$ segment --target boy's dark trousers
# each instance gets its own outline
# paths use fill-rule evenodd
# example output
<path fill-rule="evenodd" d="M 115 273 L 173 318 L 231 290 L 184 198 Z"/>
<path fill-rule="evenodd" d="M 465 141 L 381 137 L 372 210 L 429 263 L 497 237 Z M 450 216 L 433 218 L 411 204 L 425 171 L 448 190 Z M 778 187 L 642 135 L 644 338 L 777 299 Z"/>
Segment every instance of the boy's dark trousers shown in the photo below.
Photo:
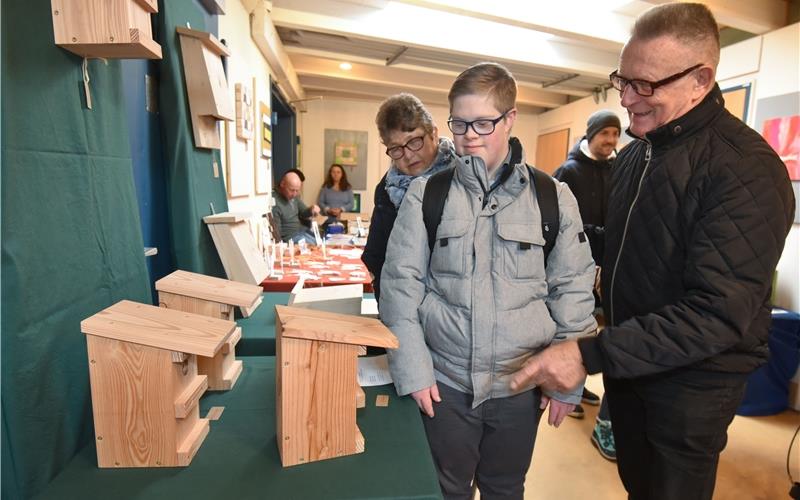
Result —
<path fill-rule="evenodd" d="M 434 403 L 434 418 L 421 414 L 436 466 L 443 495 L 446 500 L 471 499 L 474 492 L 473 478 L 483 500 L 502 499 L 523 499 L 525 475 L 531 463 L 537 428 L 542 413 L 539 407 L 541 397 L 538 388 L 510 397 L 487 400 L 475 409 L 471 408 L 473 397 L 438 382 L 442 403 Z"/>
<path fill-rule="evenodd" d="M 679 369 L 664 374 L 624 380 L 604 377 L 605 395 L 609 406 L 616 449 L 619 474 L 631 500 L 710 500 L 713 494 L 719 455 L 727 443 L 727 430 L 743 397 L 747 375 Z"/>

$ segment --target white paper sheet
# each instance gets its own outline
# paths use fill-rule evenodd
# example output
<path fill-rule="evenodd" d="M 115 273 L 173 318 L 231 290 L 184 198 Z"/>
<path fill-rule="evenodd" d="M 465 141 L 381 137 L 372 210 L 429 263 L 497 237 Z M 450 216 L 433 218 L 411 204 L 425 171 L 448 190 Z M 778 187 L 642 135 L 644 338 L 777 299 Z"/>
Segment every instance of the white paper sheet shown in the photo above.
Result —
<path fill-rule="evenodd" d="M 363 387 L 385 385 L 392 383 L 391 376 L 388 367 L 388 358 L 384 353 L 383 355 L 367 357 L 362 356 L 358 358 L 358 384 Z"/>

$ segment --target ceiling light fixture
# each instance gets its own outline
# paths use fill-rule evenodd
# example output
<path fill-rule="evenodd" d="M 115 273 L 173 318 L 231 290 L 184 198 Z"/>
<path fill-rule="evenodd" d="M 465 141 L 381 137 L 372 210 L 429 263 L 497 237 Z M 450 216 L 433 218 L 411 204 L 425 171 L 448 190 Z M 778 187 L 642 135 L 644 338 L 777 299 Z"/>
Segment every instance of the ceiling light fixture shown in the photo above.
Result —
<path fill-rule="evenodd" d="M 339 64 L 339 68 L 344 71 L 349 71 L 352 69 L 352 65 L 350 63 L 346 62 L 343 62 Z"/>

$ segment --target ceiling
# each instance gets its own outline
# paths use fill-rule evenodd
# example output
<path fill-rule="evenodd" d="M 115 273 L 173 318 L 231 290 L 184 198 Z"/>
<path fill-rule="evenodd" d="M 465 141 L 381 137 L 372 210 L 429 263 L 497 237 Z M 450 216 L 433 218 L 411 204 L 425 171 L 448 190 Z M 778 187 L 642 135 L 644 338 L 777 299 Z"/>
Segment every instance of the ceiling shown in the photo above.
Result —
<path fill-rule="evenodd" d="M 269 15 L 297 76 L 306 100 L 328 97 L 379 100 L 401 91 L 412 92 L 428 104 L 446 105 L 449 87 L 456 75 L 470 65 L 483 61 L 498 61 L 510 69 L 518 83 L 518 107 L 526 112 L 539 113 L 606 90 L 609 86 L 607 75 L 616 67 L 618 55 L 636 16 L 653 6 L 668 0 L 491 0 L 274 0 Z M 705 0 L 724 29 L 736 31 L 739 37 L 765 33 L 789 24 L 789 3 L 785 0 Z M 351 63 L 349 71 L 339 68 L 342 62 Z"/>

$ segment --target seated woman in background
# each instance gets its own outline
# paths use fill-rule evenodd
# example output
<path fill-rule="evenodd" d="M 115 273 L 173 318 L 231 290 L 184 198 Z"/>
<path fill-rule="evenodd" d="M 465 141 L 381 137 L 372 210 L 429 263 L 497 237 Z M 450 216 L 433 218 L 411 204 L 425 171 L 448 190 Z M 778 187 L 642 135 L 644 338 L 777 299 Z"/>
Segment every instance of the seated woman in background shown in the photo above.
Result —
<path fill-rule="evenodd" d="M 372 275 L 375 295 L 378 300 L 380 295 L 380 275 L 385 260 L 387 244 L 400 206 L 409 185 L 418 176 L 428 177 L 455 164 L 457 158 L 452 140 L 446 137 L 439 137 L 437 128 L 430 113 L 418 98 L 408 93 L 402 93 L 390 97 L 381 104 L 376 118 L 376 122 L 382 143 L 387 147 L 386 153 L 392 160 L 389 169 L 375 189 L 373 210 L 367 242 L 361 258 Z"/>
<path fill-rule="evenodd" d="M 353 210 L 354 202 L 353 192 L 343 167 L 338 164 L 332 164 L 329 169 L 324 183 L 319 195 L 318 204 L 321 208 L 322 213 L 328 216 L 327 225 L 337 220 L 341 213 Z"/>

